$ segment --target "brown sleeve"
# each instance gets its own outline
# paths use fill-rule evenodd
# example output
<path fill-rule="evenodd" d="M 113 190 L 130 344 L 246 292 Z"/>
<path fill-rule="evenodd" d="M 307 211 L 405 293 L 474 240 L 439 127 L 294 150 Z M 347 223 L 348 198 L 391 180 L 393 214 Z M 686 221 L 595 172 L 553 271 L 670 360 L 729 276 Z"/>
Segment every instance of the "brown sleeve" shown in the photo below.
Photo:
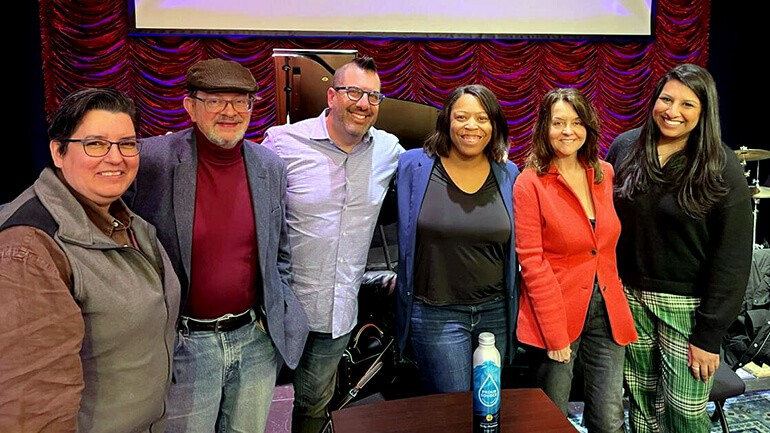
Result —
<path fill-rule="evenodd" d="M 3 325 L 0 329 L 0 431 L 27 432 L 75 432 L 83 382 L 81 362 L 79 353 L 84 336 L 84 324 L 81 312 L 71 293 L 71 271 L 67 258 L 57 244 L 44 232 L 28 226 L 16 226 L 0 232 L 0 316 Z"/>

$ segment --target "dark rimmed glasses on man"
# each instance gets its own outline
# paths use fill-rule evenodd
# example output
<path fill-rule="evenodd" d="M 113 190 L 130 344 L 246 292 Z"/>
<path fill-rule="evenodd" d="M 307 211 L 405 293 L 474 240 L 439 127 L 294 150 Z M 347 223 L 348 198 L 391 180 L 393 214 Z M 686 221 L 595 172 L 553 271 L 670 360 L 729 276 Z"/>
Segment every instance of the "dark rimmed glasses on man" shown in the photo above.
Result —
<path fill-rule="evenodd" d="M 354 86 L 337 86 L 332 88 L 336 91 L 342 91 L 346 93 L 348 98 L 352 101 L 356 102 L 360 100 L 364 95 L 367 95 L 367 99 L 370 105 L 374 106 L 379 105 L 386 96 L 380 92 L 376 91 L 366 91 L 358 87 Z"/>
<path fill-rule="evenodd" d="M 212 113 L 218 113 L 224 110 L 228 103 L 232 105 L 234 110 L 238 112 L 247 112 L 252 109 L 254 100 L 253 98 L 245 97 L 239 97 L 231 99 L 227 99 L 216 97 L 212 97 L 202 98 L 194 95 L 189 98 L 195 99 L 204 103 L 204 106 L 207 112 Z"/>
<path fill-rule="evenodd" d="M 80 142 L 83 146 L 84 151 L 88 156 L 95 157 L 101 157 L 107 155 L 113 145 L 117 145 L 120 154 L 125 157 L 131 157 L 136 156 L 140 153 L 141 147 L 141 141 L 137 139 L 127 139 L 116 141 L 112 141 L 101 138 L 87 138 L 77 139 L 63 139 L 58 141 L 65 143 Z"/>

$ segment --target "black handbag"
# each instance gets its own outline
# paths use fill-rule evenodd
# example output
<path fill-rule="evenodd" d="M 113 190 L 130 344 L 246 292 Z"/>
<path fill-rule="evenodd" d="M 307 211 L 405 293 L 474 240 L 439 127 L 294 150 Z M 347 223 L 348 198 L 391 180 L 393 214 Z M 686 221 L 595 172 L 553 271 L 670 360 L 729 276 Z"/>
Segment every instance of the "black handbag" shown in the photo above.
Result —
<path fill-rule="evenodd" d="M 384 363 L 392 361 L 393 338 L 386 335 L 382 329 L 373 323 L 366 323 L 360 327 L 351 340 L 343 355 L 338 367 L 337 388 L 340 392 L 349 393 L 367 375 L 367 371 L 373 368 L 377 369 L 368 379 L 372 379 L 383 367 L 388 368 Z M 373 366 L 378 362 L 383 364 L 378 367 Z"/>
<path fill-rule="evenodd" d="M 355 399 L 371 395 L 378 391 L 384 384 L 393 377 L 394 359 L 394 340 L 375 324 L 367 323 L 359 327 L 357 332 L 352 338 L 338 366 L 338 371 L 336 376 L 335 395 L 330 406 L 334 410 L 342 409 Z M 333 433 L 331 411 L 327 411 L 326 420 L 319 433 Z M 365 389 L 364 393 L 358 394 Z"/>
<path fill-rule="evenodd" d="M 394 267 L 391 261 L 385 227 L 379 224 L 378 228 L 383 256 L 372 260 L 371 255 L 362 286 L 359 292 L 359 308 L 358 323 L 339 364 L 335 388 L 338 398 L 343 399 L 353 391 L 356 396 L 360 390 L 355 388 L 365 378 L 365 382 L 372 380 L 361 397 L 379 391 L 387 381 L 393 379 L 393 369 L 395 362 L 395 348 L 391 322 L 394 316 L 394 300 L 383 287 L 383 282 L 395 275 Z M 368 371 L 372 376 L 366 377 Z M 373 248 L 376 252 L 380 248 Z"/>

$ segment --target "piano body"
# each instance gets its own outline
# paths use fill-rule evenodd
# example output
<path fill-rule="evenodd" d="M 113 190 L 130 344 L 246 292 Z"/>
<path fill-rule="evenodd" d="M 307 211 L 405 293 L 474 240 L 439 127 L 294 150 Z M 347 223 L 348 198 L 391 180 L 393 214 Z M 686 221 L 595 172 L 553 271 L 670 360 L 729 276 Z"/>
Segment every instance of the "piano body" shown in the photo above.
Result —
<path fill-rule="evenodd" d="M 294 123 L 304 119 L 318 116 L 327 106 L 326 93 L 332 82 L 334 70 L 354 59 L 357 54 L 357 50 L 278 49 L 274 49 L 273 54 L 276 84 L 277 120 L 279 124 Z M 396 135 L 404 149 L 421 148 L 424 139 L 434 128 L 440 109 L 429 105 L 401 99 L 386 97 L 382 102 L 375 127 Z M 397 228 L 395 223 L 380 225 L 373 238 L 369 254 L 367 269 L 379 271 L 396 268 L 398 259 L 397 240 Z M 367 320 L 366 316 L 371 313 L 366 305 L 361 305 L 359 320 Z"/>
<path fill-rule="evenodd" d="M 273 52 L 276 86 L 277 118 L 278 124 L 293 123 L 304 119 L 318 116 L 322 110 L 327 107 L 326 92 L 331 85 L 334 72 L 337 68 L 354 59 L 358 50 L 294 49 L 275 48 Z M 424 139 L 434 128 L 440 110 L 433 106 L 401 99 L 388 97 L 383 100 L 375 127 L 396 135 L 405 149 L 421 147 Z"/>

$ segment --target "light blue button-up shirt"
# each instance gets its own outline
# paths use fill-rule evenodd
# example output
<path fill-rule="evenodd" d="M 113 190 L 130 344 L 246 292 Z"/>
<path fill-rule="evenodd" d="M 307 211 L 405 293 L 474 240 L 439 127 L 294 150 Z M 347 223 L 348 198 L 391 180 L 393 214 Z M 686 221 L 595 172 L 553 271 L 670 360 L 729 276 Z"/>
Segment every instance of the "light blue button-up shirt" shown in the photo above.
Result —
<path fill-rule="evenodd" d="M 288 177 L 286 208 L 292 256 L 293 288 L 307 314 L 311 331 L 330 333 L 334 339 L 349 332 L 355 327 L 358 310 L 357 296 L 365 269 L 369 247 L 380 209 L 391 179 L 396 170 L 398 155 L 404 151 L 395 135 L 372 128 L 358 145 L 349 153 L 342 151 L 330 139 L 325 123 L 326 109 L 320 116 L 295 123 L 272 127 L 267 130 L 262 144 L 276 152 L 287 163 Z"/>

